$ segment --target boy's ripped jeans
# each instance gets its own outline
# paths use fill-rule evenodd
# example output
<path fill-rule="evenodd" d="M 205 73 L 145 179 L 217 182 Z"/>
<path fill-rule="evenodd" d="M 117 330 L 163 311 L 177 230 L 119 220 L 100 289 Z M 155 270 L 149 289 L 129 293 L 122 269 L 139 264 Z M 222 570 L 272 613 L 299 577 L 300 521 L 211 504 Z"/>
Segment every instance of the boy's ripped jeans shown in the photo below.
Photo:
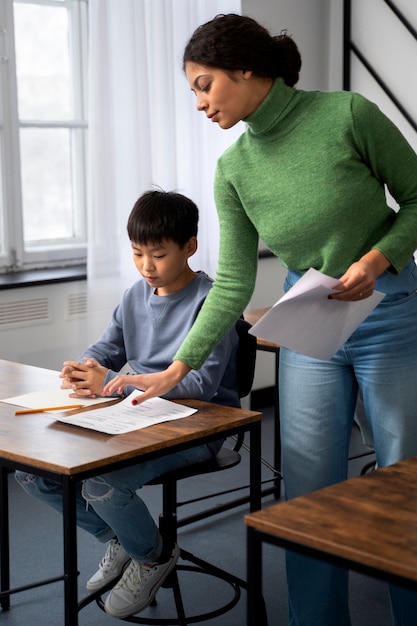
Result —
<path fill-rule="evenodd" d="M 205 461 L 212 457 L 212 451 L 205 444 L 193 448 L 85 480 L 78 484 L 76 495 L 77 525 L 96 537 L 100 542 L 105 542 L 116 536 L 131 557 L 140 561 L 151 559 L 157 559 L 161 550 L 161 542 L 158 528 L 148 510 L 147 506 L 137 493 L 139 489 L 153 479 L 167 472 L 187 465 Z M 19 471 L 15 471 L 16 479 L 26 493 L 43 501 L 62 514 L 62 487 L 61 482 Z"/>

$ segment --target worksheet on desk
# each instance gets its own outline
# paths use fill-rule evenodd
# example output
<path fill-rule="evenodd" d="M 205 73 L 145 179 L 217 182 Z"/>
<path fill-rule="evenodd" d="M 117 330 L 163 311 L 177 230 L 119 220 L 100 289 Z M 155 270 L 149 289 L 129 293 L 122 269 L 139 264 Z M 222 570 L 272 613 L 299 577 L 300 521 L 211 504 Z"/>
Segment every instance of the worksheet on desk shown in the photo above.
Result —
<path fill-rule="evenodd" d="M 179 419 L 191 415 L 197 411 L 196 409 L 166 400 L 162 398 L 153 398 L 138 405 L 132 405 L 132 400 L 143 393 L 137 389 L 121 402 L 114 405 L 95 409 L 60 418 L 57 421 L 82 427 L 113 435 L 121 434 L 143 428 L 163 422 Z"/>
<path fill-rule="evenodd" d="M 336 279 L 310 268 L 280 300 L 256 323 L 252 327 L 249 332 L 258 337 L 291 349 L 304 355 L 323 360 L 329 360 L 386 295 L 375 290 L 369 297 L 356 301 L 342 301 L 327 298 L 330 294 L 338 292 L 334 288 L 337 283 Z"/>

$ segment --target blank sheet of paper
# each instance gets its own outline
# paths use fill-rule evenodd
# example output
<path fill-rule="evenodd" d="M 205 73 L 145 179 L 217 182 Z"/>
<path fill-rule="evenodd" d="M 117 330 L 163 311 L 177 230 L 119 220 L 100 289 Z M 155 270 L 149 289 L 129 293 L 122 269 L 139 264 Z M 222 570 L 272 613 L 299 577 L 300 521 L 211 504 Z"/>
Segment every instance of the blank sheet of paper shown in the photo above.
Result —
<path fill-rule="evenodd" d="M 0 401 L 18 406 L 32 409 L 52 407 L 71 405 L 75 405 L 92 406 L 99 403 L 113 401 L 115 397 L 100 397 L 95 399 L 83 398 L 73 398 L 69 397 L 73 390 L 65 390 L 58 388 L 25 394 L 0 400 Z"/>

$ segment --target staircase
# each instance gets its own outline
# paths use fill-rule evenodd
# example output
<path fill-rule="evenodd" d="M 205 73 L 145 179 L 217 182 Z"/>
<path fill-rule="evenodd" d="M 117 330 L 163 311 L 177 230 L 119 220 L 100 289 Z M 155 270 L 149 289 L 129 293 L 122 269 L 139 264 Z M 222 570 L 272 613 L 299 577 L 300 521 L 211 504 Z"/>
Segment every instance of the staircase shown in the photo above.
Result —
<path fill-rule="evenodd" d="M 358 92 L 377 104 L 386 115 L 397 125 L 413 147 L 417 152 L 417 2 L 413 0 L 344 0 L 343 89 Z"/>

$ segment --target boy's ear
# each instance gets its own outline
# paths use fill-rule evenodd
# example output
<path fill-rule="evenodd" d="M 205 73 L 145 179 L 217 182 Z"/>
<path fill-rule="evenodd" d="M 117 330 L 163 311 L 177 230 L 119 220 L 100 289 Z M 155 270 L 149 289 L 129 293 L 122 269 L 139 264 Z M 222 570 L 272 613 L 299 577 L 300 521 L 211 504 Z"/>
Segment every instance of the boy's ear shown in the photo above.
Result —
<path fill-rule="evenodd" d="M 187 241 L 186 246 L 187 251 L 188 255 L 188 258 L 195 254 L 197 250 L 198 246 L 197 237 L 193 236 Z"/>
<path fill-rule="evenodd" d="M 241 74 L 243 79 L 246 80 L 250 79 L 252 77 L 253 73 L 253 71 L 251 70 L 242 70 Z"/>

